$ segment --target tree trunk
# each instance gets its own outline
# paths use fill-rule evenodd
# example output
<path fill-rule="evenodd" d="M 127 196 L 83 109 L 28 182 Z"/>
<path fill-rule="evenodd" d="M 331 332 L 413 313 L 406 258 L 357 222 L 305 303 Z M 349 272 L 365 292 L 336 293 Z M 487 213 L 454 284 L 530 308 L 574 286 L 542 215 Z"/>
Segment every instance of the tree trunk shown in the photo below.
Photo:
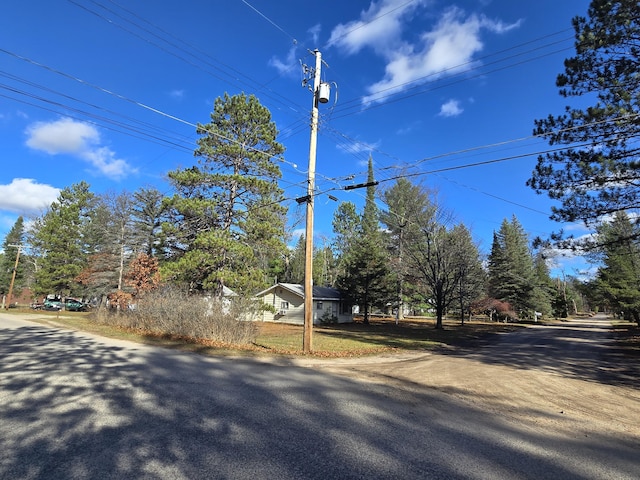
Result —
<path fill-rule="evenodd" d="M 369 287 L 368 280 L 365 287 L 364 302 L 364 312 L 363 323 L 367 325 L 369 324 L 369 301 L 368 303 L 369 294 L 368 296 L 369 291 Z"/>

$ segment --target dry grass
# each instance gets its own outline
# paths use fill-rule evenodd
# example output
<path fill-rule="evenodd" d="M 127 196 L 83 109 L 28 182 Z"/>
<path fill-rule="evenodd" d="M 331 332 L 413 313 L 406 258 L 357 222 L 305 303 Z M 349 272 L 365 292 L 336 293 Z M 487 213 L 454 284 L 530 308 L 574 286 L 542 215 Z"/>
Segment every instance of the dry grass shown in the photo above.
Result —
<path fill-rule="evenodd" d="M 427 350 L 445 346 L 465 346 L 488 340 L 490 335 L 513 330 L 521 327 L 514 324 L 503 324 L 481 320 L 468 321 L 463 327 L 458 321 L 445 321 L 443 330 L 436 330 L 434 321 L 414 318 L 405 320 L 396 325 L 394 320 L 389 318 L 377 318 L 366 325 L 361 322 L 316 326 L 313 330 L 313 344 L 314 356 L 344 356 L 367 355 L 396 350 Z M 273 323 L 262 323 L 260 328 L 256 344 L 268 351 L 279 353 L 302 354 L 302 345 L 303 327 Z"/>
<path fill-rule="evenodd" d="M 394 319 L 374 319 L 367 326 L 361 322 L 315 326 L 313 330 L 313 355 L 320 357 L 343 357 L 373 355 L 385 352 L 409 350 L 426 350 L 450 346 L 470 346 L 489 341 L 495 335 L 522 327 L 516 324 L 495 323 L 479 319 L 460 325 L 460 321 L 444 321 L 444 330 L 437 330 L 433 320 L 411 318 L 396 325 Z M 198 339 L 185 335 L 173 335 L 157 333 L 140 328 L 125 327 L 121 325 L 97 323 L 91 313 L 47 312 L 37 312 L 42 323 L 51 323 L 81 331 L 85 331 L 108 337 L 211 355 L 302 355 L 303 326 L 274 323 L 257 323 L 257 337 L 252 344 L 241 345 L 206 339 Z"/>

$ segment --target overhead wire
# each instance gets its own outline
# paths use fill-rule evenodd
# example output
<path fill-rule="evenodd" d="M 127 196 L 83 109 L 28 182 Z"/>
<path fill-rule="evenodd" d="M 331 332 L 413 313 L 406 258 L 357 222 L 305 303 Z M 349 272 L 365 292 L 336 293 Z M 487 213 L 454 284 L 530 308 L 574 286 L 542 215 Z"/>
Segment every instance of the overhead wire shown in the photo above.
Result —
<path fill-rule="evenodd" d="M 195 125 L 191 123 L 170 115 L 167 115 L 166 113 L 144 104 L 134 101 L 137 105 L 143 108 L 146 108 L 155 113 L 158 113 L 162 115 L 166 115 L 170 118 L 174 120 L 180 121 L 193 127 Z M 396 165 L 388 167 L 384 167 L 385 169 L 390 168 L 407 168 L 407 165 L 401 166 L 394 166 Z M 335 179 L 328 177 L 325 178 L 330 180 L 335 182 Z M 112 93 L 105 89 L 101 89 L 106 93 Z M 297 126 L 299 132 L 302 128 L 302 126 Z M 130 99 L 126 99 L 126 97 L 120 97 L 123 99 L 130 101 Z M 428 159 L 423 159 L 416 163 L 422 162 Z M 242 2 L 253 8 L 253 7 L 246 2 Z M 77 3 L 70 0 L 73 3 Z M 92 2 L 95 4 L 98 2 Z M 304 173 L 303 171 L 298 173 Z M 389 12 L 385 13 L 388 14 Z M 409 3 L 411 2 L 406 2 Z M 544 38 L 546 37 L 541 37 Z"/>
<path fill-rule="evenodd" d="M 75 0 L 66 0 L 70 3 L 117 27 L 143 41 L 215 78 L 227 83 L 242 91 L 246 88 L 253 89 L 258 85 L 258 89 L 263 91 L 268 98 L 288 108 L 293 108 L 297 114 L 300 107 L 289 99 L 261 85 L 255 80 L 191 44 L 180 39 L 166 30 L 152 23 L 112 0 L 108 0 L 113 4 L 162 33 L 162 35 L 158 35 L 153 31 L 125 17 L 114 10 L 95 0 L 88 1 L 158 40 L 181 53 L 173 51 L 135 31 L 91 9 Z M 208 68 L 219 71 L 223 76 L 212 72 Z M 244 87 L 234 84 L 239 81 Z M 187 48 L 180 45 L 175 42 L 183 43 Z M 192 57 L 196 62 L 185 57 Z M 201 64 L 209 67 L 204 68 Z"/>

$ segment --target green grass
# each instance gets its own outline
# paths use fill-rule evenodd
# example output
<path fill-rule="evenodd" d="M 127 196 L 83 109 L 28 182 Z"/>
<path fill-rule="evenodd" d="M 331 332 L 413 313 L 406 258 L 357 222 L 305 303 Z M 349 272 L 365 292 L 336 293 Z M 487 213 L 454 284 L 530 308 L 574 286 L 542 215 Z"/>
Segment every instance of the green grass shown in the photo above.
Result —
<path fill-rule="evenodd" d="M 359 321 L 349 324 L 313 326 L 313 355 L 320 357 L 342 357 L 371 355 L 386 352 L 416 350 L 428 350 L 440 347 L 473 345 L 490 339 L 492 335 L 516 329 L 522 326 L 476 320 L 462 326 L 458 320 L 444 321 L 444 329 L 436 330 L 433 319 L 405 319 L 398 325 L 391 319 L 373 319 L 368 326 Z M 232 345 L 209 341 L 196 341 L 137 331 L 96 323 L 91 314 L 84 312 L 47 312 L 24 310 L 14 312 L 36 314 L 36 321 L 113 338 L 212 355 L 302 355 L 303 327 L 276 323 L 260 323 L 258 337 L 253 345 Z"/>
<path fill-rule="evenodd" d="M 444 320 L 444 330 L 436 330 L 433 319 L 410 318 L 396 325 L 393 319 L 373 319 L 369 325 L 358 322 L 347 324 L 313 326 L 313 355 L 319 357 L 338 357 L 361 356 L 397 351 L 416 351 L 457 346 L 474 346 L 489 342 L 498 334 L 523 327 L 523 325 L 491 322 L 479 318 L 462 326 L 458 320 Z M 233 345 L 210 341 L 196 341 L 121 328 L 97 323 L 89 312 L 50 312 L 25 309 L 11 309 L 4 312 L 11 314 L 29 314 L 32 321 L 92 333 L 106 337 L 211 355 L 239 355 L 248 356 L 271 355 L 302 356 L 303 327 L 276 323 L 258 323 L 259 333 L 253 345 Z M 640 357 L 640 329 L 637 325 L 626 322 L 614 324 L 617 343 L 626 356 Z"/>

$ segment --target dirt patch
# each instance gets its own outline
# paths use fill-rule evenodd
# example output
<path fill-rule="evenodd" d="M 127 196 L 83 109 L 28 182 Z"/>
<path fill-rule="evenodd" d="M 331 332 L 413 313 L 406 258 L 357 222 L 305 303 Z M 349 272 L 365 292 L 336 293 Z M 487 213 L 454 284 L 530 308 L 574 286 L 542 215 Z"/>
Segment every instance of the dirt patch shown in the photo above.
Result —
<path fill-rule="evenodd" d="M 637 354 L 636 334 L 613 330 L 609 323 L 600 319 L 594 323 L 590 321 L 565 322 L 555 325 L 537 326 L 507 334 L 489 333 L 493 338 L 479 336 L 475 344 L 467 342 L 460 347 L 439 349 L 431 352 L 403 352 L 397 355 L 389 354 L 366 358 L 331 360 L 299 359 L 300 364 L 325 371 L 408 390 L 435 389 L 497 415 L 513 417 L 533 428 L 551 429 L 573 438 L 606 432 L 628 438 L 640 446 L 640 392 L 635 386 L 640 374 L 637 359 L 623 354 Z M 626 347 L 614 341 L 616 334 L 629 341 Z"/>

